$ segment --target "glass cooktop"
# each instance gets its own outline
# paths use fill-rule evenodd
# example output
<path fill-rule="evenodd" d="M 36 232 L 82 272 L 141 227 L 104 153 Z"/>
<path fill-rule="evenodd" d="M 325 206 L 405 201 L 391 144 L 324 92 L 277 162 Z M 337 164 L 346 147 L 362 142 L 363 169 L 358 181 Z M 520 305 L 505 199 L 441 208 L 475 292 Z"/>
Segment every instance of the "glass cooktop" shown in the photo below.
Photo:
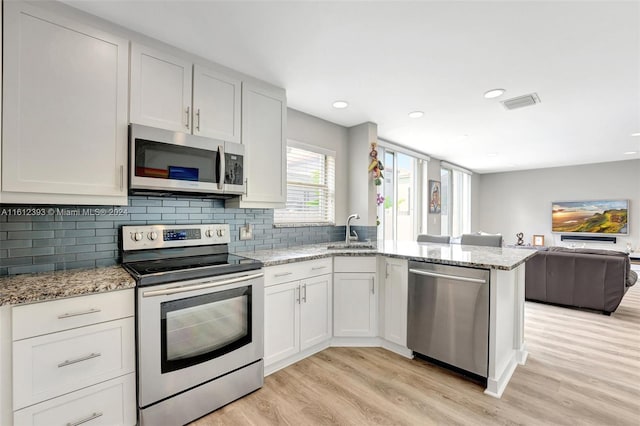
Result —
<path fill-rule="evenodd" d="M 194 256 L 163 259 L 136 261 L 124 264 L 125 268 L 138 280 L 138 286 L 141 286 L 213 276 L 259 269 L 263 266 L 260 261 L 231 254 L 217 254 L 213 255 Z"/>

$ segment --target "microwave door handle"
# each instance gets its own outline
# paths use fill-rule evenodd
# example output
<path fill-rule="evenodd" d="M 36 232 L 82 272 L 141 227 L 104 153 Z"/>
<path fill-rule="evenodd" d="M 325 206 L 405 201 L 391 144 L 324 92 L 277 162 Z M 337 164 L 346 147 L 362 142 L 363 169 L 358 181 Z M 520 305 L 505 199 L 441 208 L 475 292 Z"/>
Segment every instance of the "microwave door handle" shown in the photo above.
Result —
<path fill-rule="evenodd" d="M 221 190 L 224 188 L 225 172 L 225 157 L 224 146 L 219 144 L 218 149 L 219 166 L 218 171 L 219 175 L 218 180 L 218 189 Z"/>

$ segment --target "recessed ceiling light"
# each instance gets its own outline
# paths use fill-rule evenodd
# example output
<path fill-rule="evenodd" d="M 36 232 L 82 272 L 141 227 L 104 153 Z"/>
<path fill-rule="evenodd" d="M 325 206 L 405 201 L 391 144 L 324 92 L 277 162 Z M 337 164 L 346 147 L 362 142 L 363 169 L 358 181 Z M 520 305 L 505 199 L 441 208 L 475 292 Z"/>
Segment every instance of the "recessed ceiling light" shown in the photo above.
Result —
<path fill-rule="evenodd" d="M 635 132 L 637 133 L 632 133 L 631 135 L 632 137 L 636 137 L 640 136 L 640 132 Z"/>
<path fill-rule="evenodd" d="M 488 153 L 487 156 L 490 157 L 497 157 L 498 155 L 498 153 Z"/>
<path fill-rule="evenodd" d="M 625 154 L 623 155 L 633 155 L 638 153 L 638 151 L 628 151 L 623 153 Z"/>
<path fill-rule="evenodd" d="M 419 111 L 413 111 L 408 114 L 408 116 L 411 118 L 419 118 L 423 117 L 424 113 L 425 112 Z"/>
<path fill-rule="evenodd" d="M 505 92 L 505 89 L 492 89 L 486 92 L 485 91 L 484 97 L 487 99 L 491 99 L 499 97 Z"/>
<path fill-rule="evenodd" d="M 337 109 L 343 109 L 348 107 L 348 102 L 340 100 L 333 102 L 333 107 Z"/>

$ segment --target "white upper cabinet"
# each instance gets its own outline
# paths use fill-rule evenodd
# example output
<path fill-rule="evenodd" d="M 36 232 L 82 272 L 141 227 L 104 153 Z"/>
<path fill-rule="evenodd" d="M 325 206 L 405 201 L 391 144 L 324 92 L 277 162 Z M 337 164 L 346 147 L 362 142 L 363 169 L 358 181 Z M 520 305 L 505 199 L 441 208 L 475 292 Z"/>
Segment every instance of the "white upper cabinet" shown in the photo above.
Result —
<path fill-rule="evenodd" d="M 132 44 L 131 55 L 131 101 L 130 122 L 176 131 L 191 132 L 192 107 L 192 62 L 137 44 Z"/>
<path fill-rule="evenodd" d="M 163 52 L 133 43 L 131 53 L 131 122 L 169 130 L 178 131 L 221 140 L 240 143 L 241 121 L 241 81 L 225 74 L 192 63 L 192 62 Z"/>
<path fill-rule="evenodd" d="M 193 74 L 193 133 L 201 136 L 239 143 L 241 142 L 240 134 L 241 128 L 241 81 L 195 64 Z"/>
<path fill-rule="evenodd" d="M 227 206 L 246 208 L 281 208 L 285 206 L 286 200 L 286 95 L 283 89 L 267 88 L 243 82 L 242 91 L 242 142 L 245 146 L 246 194 L 237 199 L 227 200 Z"/>
<path fill-rule="evenodd" d="M 23 2 L 4 2 L 4 31 L 2 161 L 2 202 L 20 203 L 126 204 L 127 183 L 126 178 L 128 71 L 128 41 Z"/>

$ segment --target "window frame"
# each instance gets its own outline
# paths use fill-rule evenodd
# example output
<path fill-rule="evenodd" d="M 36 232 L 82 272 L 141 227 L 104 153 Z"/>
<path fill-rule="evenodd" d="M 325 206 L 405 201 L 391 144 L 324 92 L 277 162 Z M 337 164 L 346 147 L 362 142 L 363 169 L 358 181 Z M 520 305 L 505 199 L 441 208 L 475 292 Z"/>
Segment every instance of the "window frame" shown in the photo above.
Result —
<path fill-rule="evenodd" d="M 281 209 L 274 209 L 274 227 L 293 227 L 316 226 L 335 226 L 336 204 L 335 178 L 336 170 L 336 152 L 326 148 L 306 143 L 291 139 L 287 139 L 286 151 L 287 155 L 286 161 L 287 167 L 286 176 L 287 202 L 289 199 L 289 193 L 288 154 L 288 148 L 293 148 L 310 152 L 324 156 L 326 163 L 328 157 L 333 157 L 333 175 L 330 174 L 327 167 L 325 171 L 325 177 L 326 185 L 308 184 L 309 187 L 327 188 L 325 189 L 327 196 L 325 201 L 331 205 L 327 209 L 328 217 L 322 221 L 292 221 L 289 219 L 278 221 L 277 214 L 278 210 L 286 210 L 287 206 Z M 305 184 L 300 182 L 291 182 L 297 186 L 305 186 Z"/>

